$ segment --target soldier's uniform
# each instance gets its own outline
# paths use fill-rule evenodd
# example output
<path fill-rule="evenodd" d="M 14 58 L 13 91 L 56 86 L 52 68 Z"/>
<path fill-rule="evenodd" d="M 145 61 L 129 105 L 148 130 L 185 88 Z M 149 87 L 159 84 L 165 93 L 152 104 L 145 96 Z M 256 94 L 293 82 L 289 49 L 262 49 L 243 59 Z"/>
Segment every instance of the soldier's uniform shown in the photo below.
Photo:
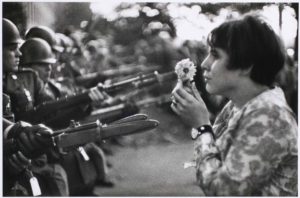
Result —
<path fill-rule="evenodd" d="M 63 83 L 53 80 L 49 80 L 49 72 L 48 68 L 55 63 L 50 46 L 46 41 L 39 38 L 28 38 L 22 45 L 20 49 L 22 56 L 20 59 L 20 67 L 33 68 L 37 69 L 38 73 L 42 78 L 43 82 L 44 95 L 41 98 L 45 101 L 40 101 L 40 103 L 50 101 L 54 104 L 56 99 L 73 95 L 80 92 L 80 89 L 73 84 L 72 81 Z M 91 195 L 95 180 L 95 178 L 100 174 L 102 179 L 105 174 L 105 169 L 102 168 L 105 163 L 103 154 L 100 149 L 96 147 L 88 146 L 87 155 L 82 147 L 80 153 L 74 149 L 66 155 L 55 156 L 62 164 L 64 166 L 67 173 L 70 184 L 70 195 Z M 50 114 L 37 116 L 40 121 L 54 129 L 59 129 L 68 127 L 70 119 L 78 120 L 89 114 L 89 104 L 83 104 L 59 109 Z M 29 30 L 33 35 L 34 31 L 41 31 L 45 33 L 49 33 L 52 31 L 43 31 L 46 29 L 44 28 L 37 27 L 32 30 Z M 95 171 L 91 174 L 87 174 L 93 167 Z M 89 156 L 92 160 L 84 160 L 83 157 L 88 158 Z M 79 185 L 74 188 L 74 184 L 81 184 Z M 73 189 L 78 192 L 74 193 Z M 81 187 L 79 191 L 77 187 Z M 37 67 L 41 67 L 38 70 Z M 90 143 L 89 145 L 94 143 Z"/>
<path fill-rule="evenodd" d="M 54 129 L 58 129 L 65 128 L 69 126 L 70 120 L 81 120 L 85 117 L 89 115 L 91 111 L 91 105 L 87 104 L 82 104 L 84 105 L 77 105 L 73 107 L 64 108 L 54 113 L 50 116 L 44 120 L 45 124 L 48 126 L 52 127 Z M 45 101 L 53 101 L 60 98 L 67 96 L 71 96 L 81 91 L 79 88 L 72 86 L 68 83 L 68 85 L 65 81 L 64 83 L 57 81 L 53 80 L 49 80 L 49 81 L 45 83 L 44 88 L 45 96 L 43 97 Z"/>
<path fill-rule="evenodd" d="M 106 159 L 102 149 L 98 147 L 95 143 L 89 143 L 81 147 L 81 151 L 77 150 L 68 151 L 70 152 L 67 155 L 61 156 L 61 162 L 67 173 L 68 177 L 70 193 L 71 196 L 80 196 L 91 195 L 94 187 L 97 181 L 100 183 L 104 184 L 104 183 L 108 184 L 106 176 L 107 170 L 106 163 Z M 69 122 L 70 119 L 79 120 L 90 114 L 90 105 L 81 105 L 73 107 L 64 109 L 56 113 L 58 116 L 53 117 L 53 119 L 47 121 L 47 124 L 53 128 L 60 126 L 61 127 Z M 45 85 L 45 91 L 47 94 L 48 98 L 52 97 L 52 100 L 79 92 L 83 91 L 82 89 L 73 85 L 68 81 L 61 82 L 53 80 L 49 80 Z M 89 159 L 90 160 L 85 159 L 85 151 Z"/>
<path fill-rule="evenodd" d="M 44 85 L 42 81 L 38 78 L 37 73 L 30 69 L 24 69 L 14 73 L 10 73 L 4 76 L 3 83 L 3 92 L 10 96 L 11 101 L 12 105 L 12 110 L 14 113 L 17 121 L 24 119 L 22 116 L 22 112 L 27 111 L 31 109 L 38 104 L 45 100 L 46 95 L 44 94 L 43 89 Z"/>
<path fill-rule="evenodd" d="M 7 156 L 3 155 L 3 171 L 3 179 L 4 177 L 3 184 L 3 194 L 12 196 L 15 195 L 15 196 L 20 195 L 27 196 L 29 195 L 28 186 L 21 184 L 20 178 L 19 176 L 19 180 L 17 180 L 16 175 L 13 174 L 14 170 L 10 169 L 10 165 L 7 161 Z M 2 95 L 3 109 L 3 118 L 13 122 L 14 120 L 14 116 L 11 109 L 11 103 L 9 95 L 3 93 Z M 9 125 L 5 122 L 3 121 L 3 132 Z"/>
<path fill-rule="evenodd" d="M 31 109 L 45 99 L 46 95 L 43 91 L 44 84 L 42 82 L 34 71 L 29 69 L 27 69 L 15 73 L 11 73 L 4 75 L 3 82 L 3 92 L 9 96 L 11 100 L 11 109 L 15 116 L 15 121 L 24 120 L 30 121 L 30 118 L 26 118 L 22 117 L 22 112 L 26 111 Z M 55 163 L 48 163 L 46 154 L 32 161 L 33 166 L 32 171 L 39 181 L 43 196 L 69 196 L 68 184 L 66 174 L 63 168 L 59 164 Z M 9 97 L 3 97 L 5 98 L 3 102 L 4 107 L 8 110 L 9 104 L 8 105 Z M 9 115 L 9 111 L 5 111 L 4 116 Z"/>

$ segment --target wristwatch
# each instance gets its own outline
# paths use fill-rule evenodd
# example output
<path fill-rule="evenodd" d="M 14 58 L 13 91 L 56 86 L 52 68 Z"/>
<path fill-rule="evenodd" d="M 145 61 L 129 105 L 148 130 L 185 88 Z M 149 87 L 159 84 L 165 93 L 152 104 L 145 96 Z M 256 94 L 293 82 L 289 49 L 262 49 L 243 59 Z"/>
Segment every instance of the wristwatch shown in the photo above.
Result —
<path fill-rule="evenodd" d="M 203 125 L 197 128 L 193 128 L 191 131 L 191 137 L 194 141 L 196 139 L 201 135 L 205 133 L 210 133 L 215 141 L 215 136 L 213 132 L 212 126 L 210 125 Z"/>

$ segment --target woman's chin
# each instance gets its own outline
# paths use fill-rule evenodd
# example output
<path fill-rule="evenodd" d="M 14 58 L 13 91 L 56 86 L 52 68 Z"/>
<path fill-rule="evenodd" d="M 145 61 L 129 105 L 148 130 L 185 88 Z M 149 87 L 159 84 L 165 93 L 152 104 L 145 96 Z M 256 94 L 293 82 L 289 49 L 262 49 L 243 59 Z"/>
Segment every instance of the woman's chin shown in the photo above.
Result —
<path fill-rule="evenodd" d="M 214 89 L 213 91 L 212 87 L 207 84 L 206 85 L 206 91 L 210 94 L 214 94 Z"/>
<path fill-rule="evenodd" d="M 219 95 L 219 90 L 215 89 L 215 88 L 208 85 L 206 85 L 206 89 L 209 94 L 214 95 Z"/>

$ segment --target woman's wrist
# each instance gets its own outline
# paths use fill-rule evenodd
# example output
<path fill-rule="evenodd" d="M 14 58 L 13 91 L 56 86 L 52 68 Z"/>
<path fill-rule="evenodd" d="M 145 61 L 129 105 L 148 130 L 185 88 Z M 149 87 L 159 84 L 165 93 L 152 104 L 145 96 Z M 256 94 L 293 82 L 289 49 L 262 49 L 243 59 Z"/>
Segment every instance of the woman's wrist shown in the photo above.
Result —
<path fill-rule="evenodd" d="M 191 132 L 191 136 L 193 140 L 194 138 L 194 140 L 198 138 L 200 136 L 209 134 L 207 135 L 210 135 L 215 141 L 215 137 L 212 126 L 209 124 L 204 124 L 206 125 L 202 125 L 196 128 L 193 128 Z"/>
<path fill-rule="evenodd" d="M 197 129 L 198 128 L 201 126 L 206 125 L 211 125 L 210 121 L 207 117 L 207 119 L 202 119 L 197 121 L 192 127 Z"/>

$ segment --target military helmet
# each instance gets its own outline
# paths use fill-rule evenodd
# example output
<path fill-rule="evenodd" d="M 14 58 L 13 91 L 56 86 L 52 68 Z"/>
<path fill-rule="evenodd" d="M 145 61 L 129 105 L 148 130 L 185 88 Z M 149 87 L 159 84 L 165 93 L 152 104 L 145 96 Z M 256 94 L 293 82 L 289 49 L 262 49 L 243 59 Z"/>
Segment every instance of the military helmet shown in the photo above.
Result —
<path fill-rule="evenodd" d="M 20 48 L 22 55 L 20 59 L 20 66 L 27 66 L 31 64 L 44 63 L 52 64 L 56 63 L 56 59 L 54 57 L 50 46 L 45 40 L 38 38 L 30 38 L 23 43 Z"/>
<path fill-rule="evenodd" d="M 48 27 L 44 26 L 34 26 L 27 31 L 25 35 L 25 39 L 33 38 L 35 37 L 43 39 L 49 44 L 54 51 L 59 52 L 63 52 L 63 50 L 64 50 L 62 46 L 60 46 L 57 40 L 56 35 L 54 31 Z"/>
<path fill-rule="evenodd" d="M 13 23 L 9 20 L 5 18 L 3 18 L 3 23 L 2 21 L 3 29 L 3 43 L 4 45 L 15 44 L 19 44 L 21 41 L 21 37 L 19 31 L 14 23 Z"/>

